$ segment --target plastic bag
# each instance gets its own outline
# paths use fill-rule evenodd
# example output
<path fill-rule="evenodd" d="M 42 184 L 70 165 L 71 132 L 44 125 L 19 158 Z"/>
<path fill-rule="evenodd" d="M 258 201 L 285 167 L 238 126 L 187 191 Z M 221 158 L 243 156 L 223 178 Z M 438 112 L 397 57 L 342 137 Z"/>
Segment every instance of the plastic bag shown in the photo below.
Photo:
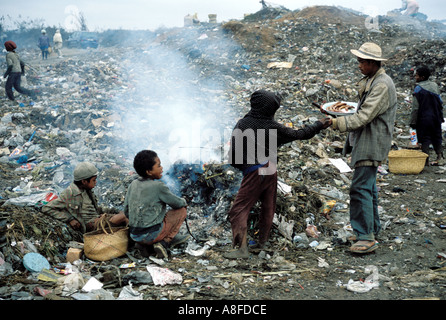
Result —
<path fill-rule="evenodd" d="M 165 286 L 163 285 L 181 284 L 183 280 L 182 276 L 181 275 L 170 270 L 166 268 L 162 268 L 153 266 L 147 266 L 147 270 L 150 274 L 152 278 L 155 285 L 158 285 Z"/>
<path fill-rule="evenodd" d="M 360 293 L 364 293 L 369 291 L 380 286 L 379 281 L 380 276 L 378 272 L 378 268 L 372 265 L 365 268 L 365 272 L 370 273 L 372 273 L 363 281 L 354 281 L 350 279 L 347 285 L 347 290 L 354 292 Z"/>
<path fill-rule="evenodd" d="M 187 247 L 185 251 L 187 253 L 193 256 L 200 256 L 204 254 L 209 248 L 215 245 L 215 240 L 208 240 L 203 247 L 200 247 L 197 243 L 193 242 L 190 242 Z"/>
<path fill-rule="evenodd" d="M 47 194 L 47 192 L 43 193 L 40 193 L 22 196 L 14 198 L 9 199 L 3 204 L 5 205 L 10 204 L 20 206 L 33 206 L 37 205 L 46 198 Z"/>
<path fill-rule="evenodd" d="M 130 284 L 122 288 L 121 292 L 119 293 L 118 300 L 143 300 L 143 294 L 139 292 L 132 288 L 132 284 Z"/>

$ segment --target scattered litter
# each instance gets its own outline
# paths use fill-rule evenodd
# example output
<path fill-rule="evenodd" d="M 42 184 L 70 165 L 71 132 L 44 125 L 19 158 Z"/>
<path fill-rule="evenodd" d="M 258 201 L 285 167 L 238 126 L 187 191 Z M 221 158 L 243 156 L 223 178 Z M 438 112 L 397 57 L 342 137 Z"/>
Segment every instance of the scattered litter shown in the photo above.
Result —
<path fill-rule="evenodd" d="M 320 232 L 318 231 L 316 226 L 309 224 L 305 230 L 307 236 L 314 238 L 318 238 L 320 234 Z"/>
<path fill-rule="evenodd" d="M 287 239 L 292 240 L 294 231 L 294 226 L 295 222 L 294 220 L 286 221 L 287 219 L 283 216 L 278 215 L 276 214 L 273 219 L 273 223 L 277 226 L 277 228 L 282 235 Z"/>
<path fill-rule="evenodd" d="M 95 278 L 93 277 L 91 277 L 82 288 L 82 291 L 87 292 L 89 292 L 93 290 L 97 290 L 102 288 L 103 284 Z"/>
<path fill-rule="evenodd" d="M 215 240 L 210 240 L 205 243 L 204 246 L 200 246 L 200 245 L 194 242 L 189 242 L 185 252 L 193 256 L 200 256 L 204 255 L 206 251 L 210 248 L 215 245 Z"/>
<path fill-rule="evenodd" d="M 91 291 L 87 293 L 76 292 L 72 294 L 71 295 L 72 298 L 76 300 L 116 300 L 112 293 L 104 289 L 97 289 Z"/>
<path fill-rule="evenodd" d="M 26 254 L 23 258 L 23 264 L 25 268 L 32 272 L 40 272 L 44 269 L 50 269 L 50 265 L 47 259 L 40 254 L 35 252 L 31 252 Z"/>
<path fill-rule="evenodd" d="M 329 160 L 341 173 L 352 172 L 352 170 L 348 165 L 343 159 L 335 159 L 329 158 Z"/>
<path fill-rule="evenodd" d="M 362 76 L 347 48 L 357 47 L 364 39 L 380 42 L 388 59 L 384 67 L 396 84 L 399 104 L 392 149 L 420 148 L 411 143 L 408 121 L 412 99 L 413 71 L 421 63 L 435 68 L 435 82 L 445 84 L 446 74 L 443 58 L 445 29 L 443 24 L 397 16 L 380 17 L 380 32 L 372 33 L 364 27 L 364 17 L 348 10 L 332 7 L 311 7 L 293 12 L 280 8 L 269 8 L 236 21 L 219 24 L 193 23 L 185 28 L 163 29 L 156 32 L 124 32 L 118 37 L 111 31 L 104 32 L 100 50 L 77 51 L 63 59 L 36 60 L 36 48 L 21 48 L 21 56 L 37 66 L 27 71 L 27 85 L 43 92 L 34 102 L 18 94 L 16 103 L 4 99 L 0 114 L 0 299 L 75 299 L 79 300 L 202 299 L 270 299 L 269 292 L 285 298 L 308 297 L 333 297 L 327 276 L 349 277 L 359 273 L 347 250 L 353 230 L 349 222 L 349 187 L 353 176 L 348 157 L 342 154 L 346 134 L 327 129 L 309 140 L 288 143 L 279 148 L 277 203 L 270 244 L 258 252 L 254 249 L 247 261 L 223 259 L 221 253 L 231 246 L 231 229 L 226 217 L 242 180 L 242 174 L 227 163 L 228 137 L 236 121 L 247 112 L 250 93 L 259 88 L 266 88 L 281 94 L 281 106 L 274 118 L 289 128 L 301 128 L 323 116 L 313 105 L 337 100 L 356 101 L 355 83 Z M 83 257 L 83 235 L 64 224 L 41 214 L 40 207 L 58 196 L 73 180 L 73 168 L 81 161 L 93 161 L 99 169 L 98 183 L 94 190 L 101 205 L 115 211 L 121 211 L 127 187 L 137 176 L 132 165 L 133 155 L 144 147 L 158 152 L 164 164 L 163 182 L 188 202 L 188 224 L 194 240 L 172 249 L 169 261 L 141 255 L 134 247 L 128 254 L 102 264 Z M 445 166 L 428 167 L 413 177 L 393 175 L 384 161 L 378 168 L 377 185 L 379 192 L 383 244 L 373 259 L 392 280 L 384 285 L 392 290 L 375 290 L 381 298 L 404 298 L 430 294 L 442 297 L 445 253 L 439 252 L 436 259 L 428 259 L 432 250 L 445 244 L 442 235 L 446 225 L 440 197 Z M 248 237 L 250 245 L 257 244 L 261 207 L 257 203 L 250 212 Z M 379 287 L 375 271 L 366 280 L 350 281 L 348 291 L 369 292 Z M 30 253 L 40 254 L 42 265 L 23 267 Z M 415 201 L 413 195 L 423 195 L 423 201 Z M 445 102 L 444 85 L 439 86 Z M 379 281 L 388 281 L 379 273 Z M 409 274 L 413 267 L 422 269 Z"/>
<path fill-rule="evenodd" d="M 287 69 L 292 68 L 293 63 L 291 62 L 272 62 L 267 65 L 267 66 L 268 69 L 272 68 L 276 68 L 280 69 L 284 68 Z"/>
<path fill-rule="evenodd" d="M 130 284 L 122 288 L 121 292 L 120 292 L 117 300 L 143 300 L 143 294 L 139 292 L 132 287 L 132 284 Z"/>
<path fill-rule="evenodd" d="M 329 264 L 325 261 L 326 260 L 320 257 L 318 257 L 318 267 L 323 268 L 328 268 L 329 266 Z"/>
<path fill-rule="evenodd" d="M 159 259 L 152 256 L 149 257 L 150 260 L 158 265 L 162 266 L 166 264 L 166 263 L 163 259 Z"/>
<path fill-rule="evenodd" d="M 130 263 L 122 264 L 118 267 L 124 269 L 130 268 L 132 268 L 136 267 L 136 263 L 134 262 Z"/>
<path fill-rule="evenodd" d="M 364 280 L 354 281 L 350 279 L 347 285 L 347 290 L 358 293 L 363 293 L 368 292 L 373 289 L 379 287 L 379 277 L 378 268 L 375 266 L 368 266 L 364 269 L 366 273 L 372 273 Z"/>
<path fill-rule="evenodd" d="M 171 285 L 180 284 L 184 281 L 181 275 L 172 271 L 167 268 L 163 268 L 152 266 L 147 266 L 147 270 L 150 274 L 152 278 L 155 285 L 165 286 L 166 285 Z"/>

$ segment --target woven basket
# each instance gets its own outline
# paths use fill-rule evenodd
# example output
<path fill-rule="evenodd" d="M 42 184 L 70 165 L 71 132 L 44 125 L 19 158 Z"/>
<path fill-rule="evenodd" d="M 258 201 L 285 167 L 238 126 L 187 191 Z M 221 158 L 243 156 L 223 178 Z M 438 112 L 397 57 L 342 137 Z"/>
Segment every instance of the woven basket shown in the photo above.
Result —
<path fill-rule="evenodd" d="M 400 149 L 402 150 L 394 150 L 390 151 L 388 155 L 389 161 L 389 171 L 396 174 L 419 174 L 424 168 L 428 155 L 420 151 L 414 150 Z"/>
<path fill-rule="evenodd" d="M 98 230 L 92 231 L 84 234 L 84 253 L 87 258 L 97 261 L 107 261 L 121 256 L 127 253 L 128 246 L 128 227 L 111 227 L 109 222 L 107 220 L 108 227 L 104 227 L 103 223 L 104 219 L 101 219 L 99 225 Z"/>

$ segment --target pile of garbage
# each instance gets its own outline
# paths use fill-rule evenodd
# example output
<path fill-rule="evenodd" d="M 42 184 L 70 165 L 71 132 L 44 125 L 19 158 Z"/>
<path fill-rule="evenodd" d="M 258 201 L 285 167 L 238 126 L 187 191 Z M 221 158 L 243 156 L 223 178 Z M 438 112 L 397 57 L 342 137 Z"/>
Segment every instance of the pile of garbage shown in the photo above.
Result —
<path fill-rule="evenodd" d="M 408 124 L 414 68 L 423 64 L 431 66 L 445 98 L 446 70 L 444 38 L 446 27 L 441 24 L 409 20 L 405 17 L 379 17 L 379 30 L 370 30 L 364 24 L 365 16 L 351 11 L 332 7 L 311 7 L 297 12 L 280 9 L 263 10 L 240 21 L 168 29 L 156 35 L 143 33 L 135 46 L 103 46 L 44 65 L 28 63 L 25 85 L 41 91 L 36 102 L 20 96 L 15 103 L 3 99 L 0 114 L 0 278 L 2 299 L 34 299 L 38 296 L 50 299 L 161 299 L 189 298 L 211 279 L 223 289 L 219 297 L 232 296 L 225 274 L 215 278 L 216 266 L 208 265 L 212 257 L 218 260 L 222 269 L 241 266 L 218 257 L 218 247 L 231 244 L 231 234 L 227 214 L 240 184 L 241 173 L 226 163 L 228 143 L 233 126 L 249 109 L 249 97 L 253 91 L 263 88 L 278 92 L 282 97 L 282 105 L 275 120 L 296 129 L 323 116 L 311 103 L 322 104 L 333 100 L 356 101 L 355 83 L 361 76 L 356 66 L 356 59 L 346 49 L 359 47 L 365 40 L 380 43 L 389 60 L 385 67 L 396 83 L 399 102 L 394 148 L 406 147 L 410 142 Z M 131 245 L 127 256 L 105 263 L 96 263 L 87 259 L 66 262 L 67 249 L 82 246 L 82 235 L 40 213 L 39 208 L 71 184 L 73 168 L 81 161 L 92 161 L 99 169 L 98 183 L 94 190 L 101 205 L 122 210 L 127 187 L 137 176 L 132 167 L 134 154 L 145 148 L 156 150 L 164 167 L 164 182 L 188 203 L 187 227 L 195 239 L 173 253 L 178 272 L 164 269 L 165 263 L 156 259 L 144 260 Z M 272 241 L 302 249 L 328 247 L 327 242 L 315 241 L 322 236 L 344 244 L 351 233 L 348 216 L 348 191 L 351 175 L 335 166 L 329 159 L 344 159 L 340 153 L 346 136 L 328 130 L 307 141 L 295 141 L 279 148 L 279 189 Z M 28 253 L 40 254 L 52 267 L 36 271 L 22 263 Z M 153 285 L 184 284 L 182 276 L 190 275 L 187 290 L 152 293 Z M 296 268 L 277 254 L 266 263 L 272 273 L 278 268 Z M 252 210 L 249 223 L 250 241 L 255 241 L 259 209 L 257 204 Z M 207 271 L 202 275 L 182 268 L 179 260 L 184 263 L 201 264 Z M 240 283 L 244 276 L 229 276 L 234 283 Z M 388 174 L 384 165 L 379 170 L 383 178 Z M 30 49 L 23 57 L 38 55 Z M 23 281 L 31 283 L 32 292 L 24 285 Z M 265 257 L 272 252 L 262 252 Z M 138 284 L 138 291 L 131 286 Z"/>

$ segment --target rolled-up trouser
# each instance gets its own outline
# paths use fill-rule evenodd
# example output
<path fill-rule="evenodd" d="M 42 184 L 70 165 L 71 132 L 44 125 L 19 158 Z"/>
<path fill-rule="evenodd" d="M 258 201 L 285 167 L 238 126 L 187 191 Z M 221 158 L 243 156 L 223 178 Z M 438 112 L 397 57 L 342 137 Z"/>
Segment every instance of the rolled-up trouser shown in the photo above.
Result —
<path fill-rule="evenodd" d="M 375 237 L 381 229 L 378 208 L 378 195 L 376 183 L 377 167 L 369 166 L 355 168 L 350 190 L 350 221 L 354 232 L 358 240 L 375 240 Z"/>
<path fill-rule="evenodd" d="M 187 211 L 185 207 L 182 208 L 169 210 L 166 214 L 163 221 L 163 227 L 159 234 L 153 242 L 148 243 L 144 241 L 144 244 L 151 244 L 159 242 L 163 240 L 169 244 L 172 240 L 178 233 L 182 224 L 185 220 L 187 216 Z"/>
<path fill-rule="evenodd" d="M 264 243 L 268 240 L 276 207 L 277 187 L 277 171 L 269 175 L 262 175 L 256 170 L 244 176 L 242 180 L 241 185 L 233 204 L 228 214 L 228 218 L 231 224 L 233 240 L 233 247 L 240 245 L 242 240 L 247 233 L 247 223 L 251 209 L 259 199 L 261 202 L 261 213 L 259 219 L 259 243 Z"/>

